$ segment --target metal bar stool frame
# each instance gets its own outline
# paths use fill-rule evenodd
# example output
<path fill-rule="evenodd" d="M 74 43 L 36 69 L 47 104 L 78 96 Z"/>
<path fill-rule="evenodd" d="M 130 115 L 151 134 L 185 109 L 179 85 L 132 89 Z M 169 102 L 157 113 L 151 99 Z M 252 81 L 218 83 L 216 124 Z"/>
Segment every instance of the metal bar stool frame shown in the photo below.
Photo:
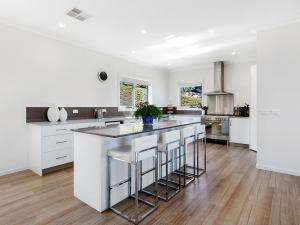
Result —
<path fill-rule="evenodd" d="M 206 172 L 207 165 L 206 158 L 207 154 L 206 149 L 206 133 L 204 132 L 200 133 L 194 135 L 197 137 L 195 141 L 196 143 L 196 169 L 195 167 L 196 173 L 196 177 L 200 177 L 202 175 Z M 200 168 L 199 163 L 199 141 L 200 139 L 203 146 L 204 144 L 204 168 Z M 193 168 L 193 166 L 191 166 L 187 165 L 188 168 Z M 203 135 L 204 133 L 204 137 L 202 138 L 200 138 L 200 135 Z"/>
<path fill-rule="evenodd" d="M 184 144 L 180 146 L 183 147 L 183 154 L 181 154 L 181 148 L 179 148 L 179 156 L 176 156 L 175 158 L 176 160 L 179 159 L 179 166 L 178 173 L 176 170 L 176 172 L 179 176 L 183 176 L 183 184 L 179 183 L 182 185 L 180 186 L 185 186 L 195 181 L 196 173 L 196 160 L 195 155 L 196 151 L 195 144 L 195 134 L 194 134 L 184 138 Z M 186 163 L 187 142 L 187 141 L 188 138 L 193 138 L 193 141 L 190 143 L 193 143 L 193 167 L 190 168 L 193 168 L 193 173 L 188 173 L 186 170 L 187 167 L 189 167 Z M 184 159 L 183 166 L 183 174 L 181 171 L 181 159 L 182 155 Z M 188 181 L 186 181 L 187 178 L 191 179 Z"/>
<path fill-rule="evenodd" d="M 144 220 L 148 216 L 157 209 L 158 197 L 157 189 L 158 181 L 158 162 L 157 157 L 158 159 L 158 147 L 156 146 L 139 151 L 135 153 L 135 162 L 129 163 L 126 161 L 114 158 L 110 156 L 107 157 L 108 174 L 107 178 L 108 188 L 108 208 L 118 215 L 132 223 L 138 224 Z M 154 164 L 154 168 L 152 168 L 155 172 L 155 193 L 156 191 L 155 198 L 155 202 L 154 204 L 151 202 L 141 198 L 139 198 L 139 177 L 142 177 L 143 174 L 140 174 L 140 170 L 139 168 L 142 164 L 141 165 L 142 160 L 139 161 L 139 156 L 141 153 L 155 149 L 155 155 L 153 158 Z M 135 199 L 135 206 L 138 210 L 138 203 L 141 202 L 151 207 L 146 213 L 141 216 L 137 214 L 135 218 L 130 217 L 126 214 L 111 206 L 110 198 L 111 194 L 111 190 L 115 187 L 123 185 L 123 184 L 128 183 L 128 197 Z M 128 178 L 115 184 L 111 186 L 111 181 L 110 177 L 111 173 L 111 169 L 110 162 L 112 159 L 128 163 L 128 173 Z M 135 165 L 135 194 L 131 194 L 131 180 L 132 182 L 131 173 L 131 165 Z"/>
<path fill-rule="evenodd" d="M 173 166 L 174 160 L 173 153 L 178 149 L 180 149 L 180 140 L 176 140 L 168 143 L 166 143 L 165 150 L 167 151 L 158 151 L 158 152 L 160 155 L 160 157 L 158 157 L 160 160 L 160 180 L 158 180 L 158 185 L 161 185 L 166 187 L 166 197 L 158 195 L 158 198 L 165 201 L 168 201 L 176 195 L 181 189 L 181 185 L 179 185 L 181 182 L 181 176 L 178 176 L 178 183 L 173 181 L 171 181 L 167 178 L 169 178 L 169 166 L 168 168 L 169 163 L 172 163 L 171 170 L 172 174 L 174 171 L 174 164 Z M 170 150 L 171 154 L 170 161 L 169 158 L 169 150 L 168 150 L 170 145 L 175 143 L 179 143 L 178 144 L 179 147 Z M 166 173 L 165 180 L 162 176 L 162 168 L 165 164 L 166 166 Z M 166 162 L 163 163 L 162 160 L 162 154 L 165 153 L 166 155 Z M 143 189 L 142 191 L 145 193 L 152 195 L 154 195 L 154 193 Z M 170 188 L 176 191 L 171 195 L 169 195 L 169 188 Z M 172 183 L 178 186 L 179 187 L 170 186 L 169 183 Z M 150 172 L 148 169 L 147 171 L 143 173 L 147 173 Z"/>

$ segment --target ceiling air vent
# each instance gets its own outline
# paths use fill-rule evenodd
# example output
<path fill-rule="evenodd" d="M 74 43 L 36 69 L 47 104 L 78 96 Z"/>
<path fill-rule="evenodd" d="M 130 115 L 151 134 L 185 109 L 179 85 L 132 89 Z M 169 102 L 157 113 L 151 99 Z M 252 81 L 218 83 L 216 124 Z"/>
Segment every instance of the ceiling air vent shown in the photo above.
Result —
<path fill-rule="evenodd" d="M 67 15 L 76 19 L 80 21 L 85 21 L 87 19 L 91 17 L 91 15 L 76 8 L 74 8 L 65 14 L 67 14 Z"/>

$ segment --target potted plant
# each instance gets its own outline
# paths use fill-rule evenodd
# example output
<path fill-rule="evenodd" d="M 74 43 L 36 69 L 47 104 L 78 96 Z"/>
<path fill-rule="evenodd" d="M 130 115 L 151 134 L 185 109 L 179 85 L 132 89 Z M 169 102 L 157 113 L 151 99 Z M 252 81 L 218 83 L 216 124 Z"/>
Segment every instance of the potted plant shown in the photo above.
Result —
<path fill-rule="evenodd" d="M 145 125 L 152 125 L 153 123 L 153 119 L 160 119 L 163 113 L 162 112 L 159 108 L 154 105 L 148 104 L 148 102 L 144 103 L 142 103 L 138 105 L 136 110 L 133 115 L 137 119 L 142 118 L 144 126 Z"/>

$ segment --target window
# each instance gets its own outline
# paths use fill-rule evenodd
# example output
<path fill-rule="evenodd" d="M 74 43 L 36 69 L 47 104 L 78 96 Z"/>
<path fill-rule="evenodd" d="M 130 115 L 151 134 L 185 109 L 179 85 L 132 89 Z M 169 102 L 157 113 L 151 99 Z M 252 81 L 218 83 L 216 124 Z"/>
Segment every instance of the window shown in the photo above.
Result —
<path fill-rule="evenodd" d="M 149 91 L 150 85 L 142 81 L 135 80 L 129 81 L 128 82 L 129 79 L 124 80 L 126 81 L 122 80 L 120 82 L 120 107 L 123 108 L 133 108 L 139 104 L 142 103 L 146 102 L 150 102 L 149 97 Z"/>
<path fill-rule="evenodd" d="M 179 91 L 179 106 L 182 108 L 194 108 L 196 109 L 201 108 L 202 104 L 202 85 L 196 84 L 198 85 L 184 85 L 180 86 Z"/>

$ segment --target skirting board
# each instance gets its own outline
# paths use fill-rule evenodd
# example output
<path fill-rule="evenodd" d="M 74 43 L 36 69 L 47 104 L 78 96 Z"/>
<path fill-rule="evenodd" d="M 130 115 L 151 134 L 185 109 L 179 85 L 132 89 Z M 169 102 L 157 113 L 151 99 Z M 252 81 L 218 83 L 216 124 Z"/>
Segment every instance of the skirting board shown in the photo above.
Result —
<path fill-rule="evenodd" d="M 20 167 L 22 168 L 17 168 L 9 170 L 0 171 L 0 176 L 8 175 L 14 173 L 26 170 L 29 168 L 27 167 Z"/>
<path fill-rule="evenodd" d="M 272 167 L 260 164 L 256 164 L 256 168 L 258 169 L 270 171 L 280 173 L 291 175 L 298 176 L 300 176 L 300 171 L 295 171 L 287 170 L 279 168 Z"/>

